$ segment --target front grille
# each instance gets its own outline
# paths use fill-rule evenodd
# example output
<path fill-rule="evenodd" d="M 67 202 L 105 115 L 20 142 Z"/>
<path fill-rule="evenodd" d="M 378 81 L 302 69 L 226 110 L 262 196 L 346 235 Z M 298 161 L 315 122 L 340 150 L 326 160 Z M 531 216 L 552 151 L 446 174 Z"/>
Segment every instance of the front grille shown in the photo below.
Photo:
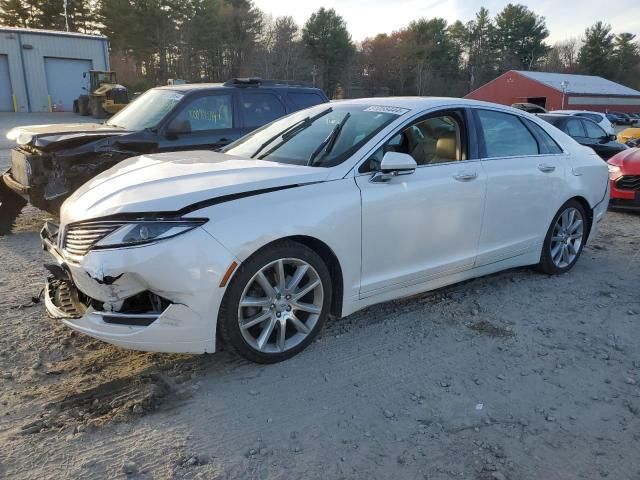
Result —
<path fill-rule="evenodd" d="M 640 175 L 629 175 L 621 177 L 616 183 L 616 186 L 618 189 L 640 191 Z"/>
<path fill-rule="evenodd" d="M 96 243 L 124 224 L 117 222 L 97 222 L 93 223 L 87 222 L 88 223 L 77 224 L 68 226 L 65 230 L 62 245 L 63 250 L 73 255 L 81 256 L 86 254 Z"/>
<path fill-rule="evenodd" d="M 20 150 L 16 149 L 11 149 L 11 159 L 12 163 L 11 168 L 11 175 L 15 181 L 24 186 L 27 187 L 31 185 L 31 166 L 29 160 L 29 156 Z"/>

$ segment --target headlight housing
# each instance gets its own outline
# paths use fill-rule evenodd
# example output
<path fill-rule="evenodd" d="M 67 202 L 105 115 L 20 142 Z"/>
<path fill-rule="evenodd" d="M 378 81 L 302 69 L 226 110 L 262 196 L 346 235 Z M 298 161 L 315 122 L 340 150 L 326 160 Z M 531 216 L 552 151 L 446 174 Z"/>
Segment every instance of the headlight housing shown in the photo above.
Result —
<path fill-rule="evenodd" d="M 177 219 L 145 219 L 121 222 L 120 226 L 94 244 L 94 248 L 112 248 L 134 246 L 146 244 L 174 237 L 185 233 L 207 222 L 207 219 L 188 219 L 181 218 Z"/>
<path fill-rule="evenodd" d="M 620 167 L 614 165 L 608 164 L 607 165 L 609 174 L 611 175 L 615 175 L 620 173 L 621 170 Z"/>

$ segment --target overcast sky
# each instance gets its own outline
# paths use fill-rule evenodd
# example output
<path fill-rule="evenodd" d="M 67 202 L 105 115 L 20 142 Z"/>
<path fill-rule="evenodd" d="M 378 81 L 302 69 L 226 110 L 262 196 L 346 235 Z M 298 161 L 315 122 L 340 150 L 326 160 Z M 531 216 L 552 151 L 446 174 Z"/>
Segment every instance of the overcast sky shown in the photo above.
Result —
<path fill-rule="evenodd" d="M 255 4 L 266 13 L 271 13 L 274 17 L 288 15 L 293 16 L 297 23 L 302 26 L 309 16 L 320 7 L 333 8 L 345 19 L 354 40 L 359 41 L 379 33 L 390 33 L 405 26 L 411 21 L 424 17 L 428 18 L 442 17 L 451 23 L 458 19 L 464 22 L 472 19 L 481 6 L 485 6 L 493 16 L 508 4 L 508 0 L 490 0 L 484 1 L 466 0 L 254 0 Z M 610 23 L 615 33 L 630 32 L 640 36 L 640 6 L 637 0 L 608 3 L 602 0 L 511 0 L 511 3 L 522 3 L 527 5 L 539 15 L 546 17 L 547 25 L 550 31 L 549 43 L 569 37 L 581 37 L 585 29 L 600 19 Z"/>

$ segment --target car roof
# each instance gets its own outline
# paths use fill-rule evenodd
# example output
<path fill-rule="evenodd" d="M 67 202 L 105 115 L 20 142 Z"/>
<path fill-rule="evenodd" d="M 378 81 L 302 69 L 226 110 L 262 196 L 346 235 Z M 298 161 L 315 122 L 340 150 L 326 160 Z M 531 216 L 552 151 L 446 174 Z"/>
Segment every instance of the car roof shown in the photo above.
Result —
<path fill-rule="evenodd" d="M 453 97 L 378 97 L 342 100 L 338 103 L 341 105 L 357 105 L 386 106 L 390 107 L 403 108 L 414 111 L 418 111 L 432 108 L 443 107 L 457 107 L 462 106 L 487 107 L 493 109 L 497 109 L 521 115 L 527 115 L 527 112 L 512 107 L 494 103 L 476 100 Z"/>
<path fill-rule="evenodd" d="M 293 90 L 302 92 L 309 91 L 317 92 L 322 90 L 315 87 L 300 85 L 290 85 L 282 83 L 248 84 L 211 83 L 194 83 L 192 84 L 170 85 L 155 87 L 157 89 L 179 91 L 185 93 L 208 90 L 242 90 L 246 89 L 250 90 L 269 89 L 282 89 Z"/>
<path fill-rule="evenodd" d="M 558 114 L 595 114 L 604 116 L 605 114 L 601 112 L 582 110 L 554 110 L 549 112 L 549 113 Z"/>

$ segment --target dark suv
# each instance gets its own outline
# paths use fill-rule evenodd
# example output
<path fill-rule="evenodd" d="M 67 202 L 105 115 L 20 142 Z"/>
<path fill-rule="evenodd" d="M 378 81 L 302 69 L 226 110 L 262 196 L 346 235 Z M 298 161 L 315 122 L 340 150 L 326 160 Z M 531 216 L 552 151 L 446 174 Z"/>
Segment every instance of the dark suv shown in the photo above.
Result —
<path fill-rule="evenodd" d="M 291 83 L 248 78 L 232 80 L 223 84 L 188 84 L 155 88 L 146 92 L 125 108 L 103 124 L 66 124 L 19 127 L 9 132 L 8 137 L 17 140 L 18 146 L 11 151 L 11 167 L 2 177 L 0 184 L 0 229 L 7 230 L 27 200 L 40 209 L 57 214 L 61 204 L 74 190 L 96 175 L 128 157 L 148 153 L 201 149 L 219 149 L 257 128 L 292 112 L 329 101 L 322 90 Z"/>

